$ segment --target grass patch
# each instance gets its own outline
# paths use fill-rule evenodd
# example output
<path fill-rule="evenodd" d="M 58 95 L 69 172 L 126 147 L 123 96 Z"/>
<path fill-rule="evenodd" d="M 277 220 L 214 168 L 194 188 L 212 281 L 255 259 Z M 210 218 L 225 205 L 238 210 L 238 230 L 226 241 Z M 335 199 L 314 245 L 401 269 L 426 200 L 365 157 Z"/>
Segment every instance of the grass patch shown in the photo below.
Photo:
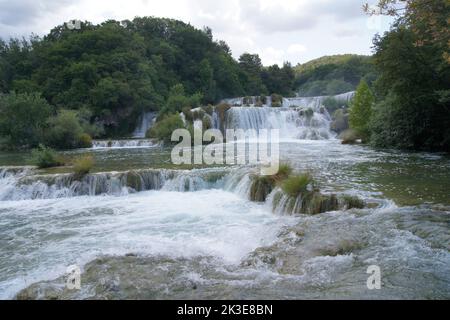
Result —
<path fill-rule="evenodd" d="M 314 181 L 310 173 L 305 173 L 295 176 L 289 177 L 283 181 L 282 185 L 281 186 L 283 191 L 288 195 L 292 197 L 296 197 L 303 193 L 307 192 L 308 191 L 312 191 Z M 312 189 L 308 190 L 310 186 L 311 188 Z"/>
<path fill-rule="evenodd" d="M 73 169 L 75 176 L 77 179 L 81 178 L 90 172 L 94 165 L 94 158 L 90 155 L 85 155 L 87 156 L 82 156 L 75 159 L 73 163 Z"/>

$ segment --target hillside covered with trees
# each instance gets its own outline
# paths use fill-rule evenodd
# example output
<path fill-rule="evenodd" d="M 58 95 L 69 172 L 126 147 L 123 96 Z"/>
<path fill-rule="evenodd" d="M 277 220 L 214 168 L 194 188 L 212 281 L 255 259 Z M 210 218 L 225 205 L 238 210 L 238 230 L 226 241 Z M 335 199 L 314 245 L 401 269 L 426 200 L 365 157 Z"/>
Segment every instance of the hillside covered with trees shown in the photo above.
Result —
<path fill-rule="evenodd" d="M 295 86 L 300 96 L 310 96 L 333 95 L 355 90 L 362 78 L 370 84 L 375 80 L 377 76 L 373 58 L 369 56 L 364 56 L 349 54 L 341 55 L 326 56 L 310 61 L 306 63 L 297 65 L 294 69 L 296 75 Z"/>
<path fill-rule="evenodd" d="M 4 93 L 0 100 L 0 116 L 2 145 L 11 147 L 34 146 L 39 142 L 65 148 L 84 144 L 78 138 L 67 144 L 55 143 L 53 138 L 46 136 L 50 130 L 52 135 L 65 136 L 58 128 L 74 127 L 79 137 L 83 132 L 93 137 L 106 136 L 127 136 L 135 129 L 137 118 L 145 111 L 156 111 L 166 113 L 179 111 L 183 108 L 215 103 L 226 97 L 279 93 L 287 95 L 293 95 L 294 74 L 291 65 L 263 67 L 259 55 L 243 54 L 238 61 L 232 58 L 229 46 L 223 41 L 214 41 L 210 29 L 199 30 L 188 24 L 176 20 L 147 17 L 126 21 L 109 21 L 96 25 L 87 22 L 81 23 L 81 29 L 70 29 L 65 25 L 58 26 L 43 38 L 33 37 L 29 40 L 12 39 L 8 42 L 0 41 L 0 92 Z"/>

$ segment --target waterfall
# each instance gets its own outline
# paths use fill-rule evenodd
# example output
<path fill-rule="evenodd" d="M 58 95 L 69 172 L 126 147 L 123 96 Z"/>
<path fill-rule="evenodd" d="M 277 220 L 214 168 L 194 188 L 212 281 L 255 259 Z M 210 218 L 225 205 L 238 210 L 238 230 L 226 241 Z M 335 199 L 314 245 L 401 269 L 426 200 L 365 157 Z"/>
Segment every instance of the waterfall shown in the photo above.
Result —
<path fill-rule="evenodd" d="M 132 148 L 151 147 L 155 147 L 160 145 L 154 141 L 150 139 L 122 139 L 120 140 L 93 140 L 93 149 L 116 148 Z"/>
<path fill-rule="evenodd" d="M 199 169 L 189 171 L 161 169 L 145 169 L 120 172 L 108 172 L 87 174 L 82 179 L 76 179 L 73 174 L 52 174 L 40 175 L 30 168 L 17 169 L 9 168 L 0 169 L 0 201 L 64 198 L 79 196 L 113 195 L 119 196 L 137 192 L 152 190 L 160 190 L 186 192 L 212 188 L 221 186 L 223 178 L 229 170 L 221 168 Z"/>
<path fill-rule="evenodd" d="M 227 113 L 225 129 L 245 129 L 243 130 L 253 129 L 257 131 L 261 129 L 276 129 L 280 130 L 280 137 L 283 139 L 304 139 L 313 140 L 328 139 L 334 135 L 330 131 L 330 126 L 331 118 L 325 108 L 308 113 L 308 109 L 300 108 L 290 108 L 284 107 L 280 108 L 262 107 L 232 107 Z"/>
<path fill-rule="evenodd" d="M 255 106 L 256 101 L 258 101 L 258 97 L 236 98 L 223 100 L 232 106 L 226 113 L 225 122 L 223 127 L 226 129 L 242 129 L 246 130 L 253 129 L 257 131 L 263 129 L 279 129 L 281 139 L 294 139 L 315 140 L 330 139 L 335 135 L 330 131 L 331 118 L 323 103 L 327 96 L 320 96 L 318 97 L 305 97 L 283 98 L 282 106 L 278 108 L 271 107 L 271 101 L 270 97 L 266 97 L 266 103 L 261 106 Z M 354 96 L 354 92 L 349 92 L 331 97 L 339 101 L 347 102 Z M 213 120 L 214 128 L 220 128 L 219 118 L 214 113 Z"/>
<path fill-rule="evenodd" d="M 145 112 L 141 115 L 139 124 L 136 128 L 133 134 L 134 139 L 135 138 L 145 138 L 146 134 L 148 130 L 153 124 L 156 118 L 157 113 L 155 112 Z"/>

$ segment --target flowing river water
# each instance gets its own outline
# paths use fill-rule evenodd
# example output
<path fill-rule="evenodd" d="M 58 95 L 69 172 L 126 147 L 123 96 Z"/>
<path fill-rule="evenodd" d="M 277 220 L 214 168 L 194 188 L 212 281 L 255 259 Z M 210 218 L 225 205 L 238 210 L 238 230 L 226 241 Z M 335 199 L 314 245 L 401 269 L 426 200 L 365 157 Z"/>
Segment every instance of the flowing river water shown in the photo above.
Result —
<path fill-rule="evenodd" d="M 68 156 L 81 153 L 92 153 L 96 160 L 95 171 L 80 181 L 71 180 L 69 175 L 56 169 L 44 172 L 25 166 L 27 154 L 0 154 L 0 227 L 0 298 L 89 299 L 318 299 L 405 298 L 450 299 L 450 157 L 440 154 L 416 153 L 374 149 L 359 145 L 342 145 L 339 140 L 331 138 L 320 140 L 287 139 L 280 144 L 281 161 L 290 163 L 296 171 L 311 171 L 324 192 L 356 194 L 367 202 L 367 208 L 328 212 L 317 215 L 290 215 L 273 209 L 272 202 L 256 203 L 248 200 L 250 167 L 174 168 L 169 167 L 170 150 L 158 146 L 130 148 L 103 148 L 66 152 Z M 68 290 L 65 286 L 66 267 L 76 264 L 82 268 L 81 290 Z M 372 264 L 381 268 L 382 289 L 373 291 L 367 288 L 367 269 Z"/>

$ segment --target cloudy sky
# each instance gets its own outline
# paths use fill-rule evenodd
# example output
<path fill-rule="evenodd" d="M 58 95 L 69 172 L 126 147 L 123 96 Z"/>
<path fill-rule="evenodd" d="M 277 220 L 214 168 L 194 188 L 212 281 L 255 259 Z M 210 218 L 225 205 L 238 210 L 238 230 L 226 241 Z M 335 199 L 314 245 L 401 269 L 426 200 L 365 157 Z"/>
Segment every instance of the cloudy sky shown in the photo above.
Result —
<path fill-rule="evenodd" d="M 367 17 L 362 11 L 362 5 L 368 0 L 180 0 L 95 0 L 0 0 L 0 37 L 6 40 L 10 37 L 27 36 L 33 33 L 43 36 L 53 27 L 71 19 L 87 20 L 97 24 L 107 19 L 131 19 L 136 16 L 152 16 L 176 18 L 188 22 L 197 27 L 210 26 L 213 31 L 214 38 L 224 40 L 229 44 L 235 57 L 245 52 L 258 53 L 265 65 L 289 61 L 294 64 L 301 63 L 325 55 L 347 53 L 370 54 L 373 34 L 388 30 L 390 20 L 383 17 Z"/>

